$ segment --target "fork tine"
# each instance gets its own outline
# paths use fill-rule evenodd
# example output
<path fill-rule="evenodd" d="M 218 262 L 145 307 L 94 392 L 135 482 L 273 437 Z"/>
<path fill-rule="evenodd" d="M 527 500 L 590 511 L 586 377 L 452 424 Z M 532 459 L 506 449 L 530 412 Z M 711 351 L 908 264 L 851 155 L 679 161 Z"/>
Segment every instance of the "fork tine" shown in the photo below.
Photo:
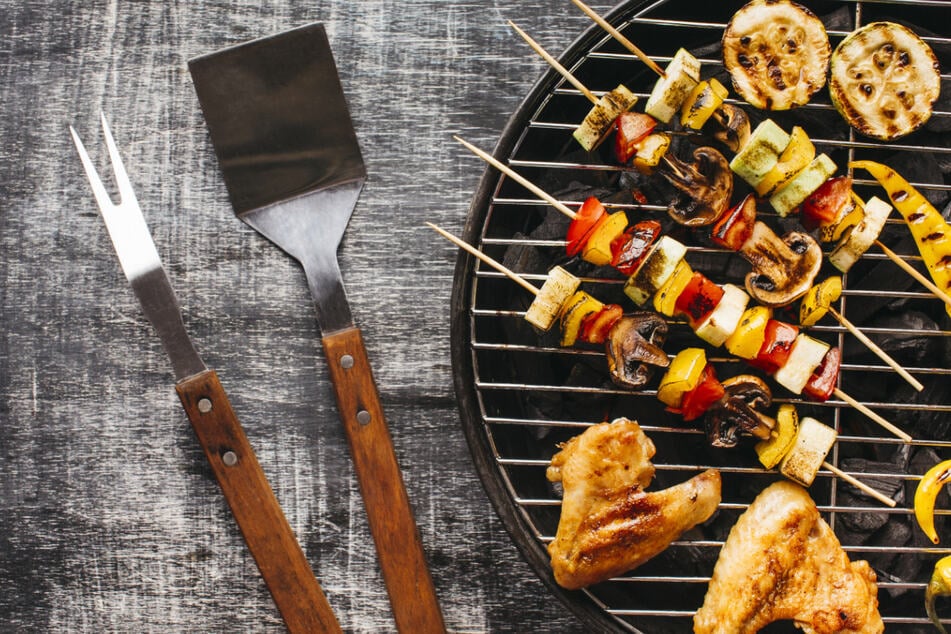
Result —
<path fill-rule="evenodd" d="M 136 199 L 133 188 L 123 164 L 121 158 L 104 113 L 101 112 L 100 115 L 106 141 L 113 168 L 120 197 L 119 203 L 122 204 L 126 202 L 135 203 Z"/>
<path fill-rule="evenodd" d="M 70 130 L 74 143 L 79 154 L 85 171 L 100 210 L 104 211 L 114 206 L 114 205 L 100 178 L 83 144 L 74 128 L 70 125 Z"/>

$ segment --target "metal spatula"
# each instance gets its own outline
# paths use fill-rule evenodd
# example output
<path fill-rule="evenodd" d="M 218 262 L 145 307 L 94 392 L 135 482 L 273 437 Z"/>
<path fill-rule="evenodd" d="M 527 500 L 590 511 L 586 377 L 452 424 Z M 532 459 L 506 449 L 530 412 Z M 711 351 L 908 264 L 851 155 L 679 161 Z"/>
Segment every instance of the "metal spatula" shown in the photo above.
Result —
<path fill-rule="evenodd" d="M 313 24 L 190 60 L 189 67 L 236 215 L 302 263 L 312 293 L 331 377 L 397 627 L 403 632 L 439 632 L 445 629 L 415 522 L 396 459 L 359 328 L 354 325 L 335 254 L 365 180 L 366 172 L 324 27 Z"/>

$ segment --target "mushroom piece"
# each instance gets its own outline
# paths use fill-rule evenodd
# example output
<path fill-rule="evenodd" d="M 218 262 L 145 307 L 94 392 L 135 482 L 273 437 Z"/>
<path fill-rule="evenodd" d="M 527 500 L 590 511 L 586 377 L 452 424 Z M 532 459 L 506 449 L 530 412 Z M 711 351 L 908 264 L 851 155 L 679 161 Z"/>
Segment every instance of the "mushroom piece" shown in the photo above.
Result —
<path fill-rule="evenodd" d="M 652 312 L 638 311 L 624 316 L 612 327 L 606 340 L 606 355 L 611 378 L 620 387 L 637 389 L 644 386 L 649 380 L 654 366 L 668 367 L 670 360 L 662 348 L 668 332 L 668 324 L 662 317 Z"/>
<path fill-rule="evenodd" d="M 727 160 L 717 149 L 707 146 L 695 148 L 692 154 L 695 162 L 688 164 L 673 156 L 664 156 L 666 169 L 659 171 L 671 184 L 685 195 L 669 204 L 668 213 L 677 223 L 688 226 L 705 226 L 715 223 L 728 208 L 733 189 L 733 176 Z"/>
<path fill-rule="evenodd" d="M 813 284 L 822 264 L 823 253 L 816 240 L 806 233 L 790 232 L 780 238 L 768 225 L 756 220 L 751 235 L 738 250 L 754 269 L 746 276 L 745 285 L 748 292 L 758 303 L 772 307 L 786 306 L 803 296 Z"/>
<path fill-rule="evenodd" d="M 734 153 L 738 152 L 740 148 L 744 146 L 748 140 L 751 132 L 751 128 L 748 116 L 743 109 L 728 103 L 723 103 L 713 115 L 713 119 L 721 128 L 714 133 L 714 138 L 722 143 Z"/>
<path fill-rule="evenodd" d="M 769 438 L 770 432 L 775 425 L 775 421 L 758 410 L 768 408 L 771 403 L 771 393 L 764 381 L 754 375 L 742 374 L 723 381 L 724 395 L 706 411 L 704 422 L 707 440 L 711 446 L 725 448 L 734 447 L 738 442 L 741 435 L 750 435 L 764 440 Z"/>

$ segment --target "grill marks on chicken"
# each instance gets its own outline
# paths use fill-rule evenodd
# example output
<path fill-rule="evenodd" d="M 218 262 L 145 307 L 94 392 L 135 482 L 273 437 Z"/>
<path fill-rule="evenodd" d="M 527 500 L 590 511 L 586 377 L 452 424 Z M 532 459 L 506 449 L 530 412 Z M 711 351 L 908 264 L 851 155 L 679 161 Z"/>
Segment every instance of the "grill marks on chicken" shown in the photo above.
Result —
<path fill-rule="evenodd" d="M 717 470 L 708 470 L 681 484 L 656 492 L 645 492 L 654 475 L 654 468 L 650 460 L 656 448 L 636 422 L 621 418 L 611 423 L 599 423 L 566 442 L 552 459 L 546 475 L 551 482 L 562 482 L 564 493 L 557 535 L 548 548 L 556 583 L 568 589 L 576 589 L 600 582 L 635 568 L 660 553 L 684 532 L 706 520 L 714 513 L 720 500 L 720 476 Z"/>
<path fill-rule="evenodd" d="M 694 618 L 694 633 L 753 633 L 775 621 L 792 619 L 801 630 L 810 634 L 840 633 L 871 634 L 883 632 L 884 626 L 878 610 L 876 575 L 866 561 L 850 562 L 829 525 L 821 518 L 815 504 L 805 489 L 788 481 L 779 481 L 761 492 L 731 530 L 718 558 L 703 605 Z"/>

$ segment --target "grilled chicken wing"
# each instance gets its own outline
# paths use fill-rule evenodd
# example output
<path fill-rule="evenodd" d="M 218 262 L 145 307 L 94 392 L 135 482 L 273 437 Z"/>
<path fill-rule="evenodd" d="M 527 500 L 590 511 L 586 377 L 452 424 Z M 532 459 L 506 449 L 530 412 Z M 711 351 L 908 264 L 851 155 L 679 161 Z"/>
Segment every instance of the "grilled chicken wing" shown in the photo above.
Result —
<path fill-rule="evenodd" d="M 564 492 L 560 519 L 555 539 L 548 547 L 555 579 L 563 588 L 576 589 L 602 581 L 637 567 L 662 551 L 685 531 L 711 517 L 720 500 L 720 476 L 717 470 L 708 470 L 683 483 L 661 491 L 645 492 L 655 473 L 650 460 L 656 449 L 636 422 L 619 418 L 615 422 L 595 425 L 562 445 L 560 452 L 553 457 L 547 475 L 549 480 L 562 483 Z"/>
<path fill-rule="evenodd" d="M 789 481 L 781 481 L 765 488 L 733 527 L 720 553 L 703 605 L 694 617 L 694 631 L 699 634 L 708 633 L 738 634 L 755 632 L 775 621 L 792 619 L 806 634 L 841 633 L 879 633 L 885 630 L 878 609 L 876 576 L 866 561 L 850 562 L 830 527 L 820 516 L 815 504 L 805 489 Z"/>

